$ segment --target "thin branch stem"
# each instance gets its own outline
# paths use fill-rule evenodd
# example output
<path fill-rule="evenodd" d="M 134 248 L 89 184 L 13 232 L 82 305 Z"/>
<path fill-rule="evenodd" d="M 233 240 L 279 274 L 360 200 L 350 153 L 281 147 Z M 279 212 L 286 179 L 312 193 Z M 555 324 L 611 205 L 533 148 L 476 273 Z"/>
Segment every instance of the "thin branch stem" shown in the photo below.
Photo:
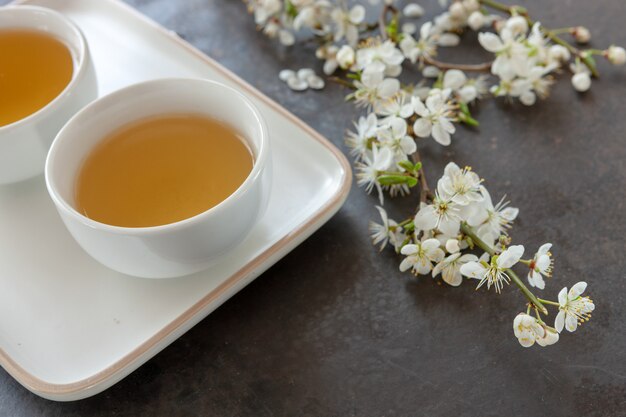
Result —
<path fill-rule="evenodd" d="M 542 298 L 538 298 L 538 300 L 544 304 L 547 304 L 556 306 L 560 306 L 561 305 L 557 302 L 552 301 L 543 299 Z"/>
<path fill-rule="evenodd" d="M 335 83 L 339 84 L 352 90 L 356 90 L 356 88 L 353 83 L 352 83 L 341 78 L 337 76 L 331 76 L 327 79 Z"/>
<path fill-rule="evenodd" d="M 413 163 L 418 163 L 418 162 L 422 165 L 419 173 L 420 187 L 420 203 L 425 203 L 429 200 L 431 200 L 434 196 L 428 184 L 425 173 L 424 168 L 421 157 L 419 151 L 415 151 L 411 156 Z M 419 205 L 417 209 L 419 210 Z"/>
<path fill-rule="evenodd" d="M 428 56 L 424 56 L 423 60 L 426 64 L 434 66 L 441 70 L 445 70 L 456 69 L 467 72 L 490 72 L 493 61 L 486 62 L 478 64 L 460 64 L 448 63 L 440 61 Z"/>
<path fill-rule="evenodd" d="M 540 311 L 544 314 L 548 314 L 546 307 L 539 300 L 526 286 L 513 270 L 506 268 L 505 272 L 518 287 L 530 302 Z M 476 245 L 492 256 L 496 254 L 496 251 L 479 238 L 474 231 L 466 222 L 461 222 L 461 231 L 466 235 L 469 236 Z"/>

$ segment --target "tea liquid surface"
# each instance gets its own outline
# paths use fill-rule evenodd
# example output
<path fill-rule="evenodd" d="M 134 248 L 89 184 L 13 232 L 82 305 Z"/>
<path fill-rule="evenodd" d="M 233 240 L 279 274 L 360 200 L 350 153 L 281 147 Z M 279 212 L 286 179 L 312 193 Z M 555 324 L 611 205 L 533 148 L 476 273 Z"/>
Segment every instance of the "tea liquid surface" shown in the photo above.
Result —
<path fill-rule="evenodd" d="M 73 73 L 73 60 L 71 52 L 65 44 L 46 33 L 32 30 L 0 29 L 0 126 L 7 125 L 22 119 L 34 113 L 44 107 L 59 95 L 71 81 Z"/>
<path fill-rule="evenodd" d="M 245 140 L 232 127 L 204 116 L 189 114 L 169 114 L 137 121 L 121 128 L 109 135 L 88 155 L 78 175 L 75 198 L 77 210 L 93 220 L 112 225 L 126 227 L 146 227 L 168 224 L 192 217 L 205 211 L 225 200 L 245 181 L 253 167 L 253 156 Z"/>

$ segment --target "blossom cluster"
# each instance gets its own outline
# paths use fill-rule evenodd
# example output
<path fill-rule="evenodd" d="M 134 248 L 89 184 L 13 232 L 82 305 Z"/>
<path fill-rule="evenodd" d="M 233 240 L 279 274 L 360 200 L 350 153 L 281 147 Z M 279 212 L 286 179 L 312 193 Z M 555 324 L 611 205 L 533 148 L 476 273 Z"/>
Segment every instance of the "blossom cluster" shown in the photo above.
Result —
<path fill-rule="evenodd" d="M 470 167 L 462 168 L 452 162 L 445 167 L 444 174 L 438 181 L 435 193 L 430 204 L 422 203 L 414 216 L 402 222 L 398 222 L 390 218 L 384 208 L 377 206 L 381 219 L 381 223 L 370 222 L 371 239 L 382 249 L 389 244 L 404 257 L 399 266 L 400 271 L 410 271 L 417 276 L 430 275 L 436 279 L 440 274 L 443 281 L 452 286 L 460 286 L 464 278 L 477 281 L 477 289 L 485 285 L 488 290 L 492 288 L 499 294 L 506 284 L 513 282 L 520 287 L 526 288 L 512 268 L 519 264 L 524 265 L 528 284 L 540 290 L 545 288 L 545 279 L 552 276 L 553 262 L 550 243 L 543 244 L 530 259 L 522 259 L 526 248 L 522 245 L 512 245 L 508 232 L 519 213 L 518 209 L 510 206 L 502 199 L 494 205 L 490 195 L 479 176 Z M 538 318 L 522 313 L 514 319 L 514 332 L 521 345 L 527 347 L 536 343 L 544 347 L 555 343 L 564 327 L 571 332 L 575 331 L 578 324 L 588 320 L 595 307 L 590 298 L 581 296 L 588 285 L 584 282 L 579 282 L 568 291 L 564 287 L 558 295 L 558 302 L 531 298 L 528 309 L 535 308 Z M 559 310 L 553 327 L 548 326 L 540 317 L 538 308 L 545 308 L 541 302 L 558 306 Z M 476 253 L 480 250 L 484 252 L 479 258 Z"/>

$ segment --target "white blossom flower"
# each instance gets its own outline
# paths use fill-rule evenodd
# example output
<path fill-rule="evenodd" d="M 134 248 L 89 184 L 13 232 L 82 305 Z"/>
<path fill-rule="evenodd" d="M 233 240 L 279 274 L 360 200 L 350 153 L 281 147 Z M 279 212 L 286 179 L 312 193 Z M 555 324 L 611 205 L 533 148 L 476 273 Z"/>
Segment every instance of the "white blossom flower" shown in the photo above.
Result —
<path fill-rule="evenodd" d="M 440 144 L 446 146 L 451 143 L 451 134 L 455 133 L 455 128 L 451 120 L 453 112 L 453 106 L 447 102 L 450 90 L 443 90 L 433 89 L 427 99 L 425 104 L 417 97 L 412 98 L 412 102 L 415 112 L 419 117 L 414 124 L 413 128 L 415 133 L 419 137 L 426 137 L 431 136 Z"/>
<path fill-rule="evenodd" d="M 454 201 L 442 198 L 436 191 L 432 204 L 426 205 L 420 208 L 416 214 L 414 220 L 415 228 L 424 231 L 436 229 L 449 236 L 454 236 L 459 233 L 461 220 L 460 215 L 461 211 L 459 206 Z"/>
<path fill-rule="evenodd" d="M 376 206 L 381 218 L 382 224 L 375 223 L 370 221 L 369 228 L 373 244 L 377 246 L 380 242 L 380 252 L 384 249 L 388 243 L 391 243 L 394 247 L 397 250 L 403 241 L 402 227 L 398 225 L 396 221 L 389 219 L 387 213 L 382 206 Z"/>
<path fill-rule="evenodd" d="M 481 185 L 480 190 L 484 200 L 475 205 L 477 209 L 467 220 L 468 224 L 473 227 L 477 227 L 477 235 L 488 244 L 491 244 L 498 239 L 501 234 L 506 234 L 506 230 L 511 227 L 511 224 L 519 213 L 519 209 L 511 207 L 507 207 L 509 203 L 504 201 L 504 196 L 494 207 L 489 193 L 485 187 Z"/>
<path fill-rule="evenodd" d="M 415 40 L 411 35 L 405 35 L 399 44 L 401 50 L 405 57 L 413 63 L 417 62 L 418 60 L 422 61 L 424 57 L 432 56 L 436 55 L 437 49 L 437 37 L 434 36 L 433 27 L 431 22 L 425 22 L 420 29 L 420 36 L 419 40 Z"/>
<path fill-rule="evenodd" d="M 354 94 L 355 101 L 357 106 L 378 107 L 380 103 L 391 98 L 397 93 L 400 88 L 400 84 L 398 80 L 394 78 L 384 78 L 383 72 L 373 71 L 368 68 L 361 74 L 361 80 L 354 83 L 357 89 Z"/>
<path fill-rule="evenodd" d="M 337 56 L 339 49 L 336 45 L 324 45 L 316 50 L 316 58 L 325 60 L 323 67 L 323 71 L 326 75 L 330 75 L 335 72 L 339 65 L 338 61 Z"/>
<path fill-rule="evenodd" d="M 435 278 L 440 272 L 442 275 L 442 279 L 448 284 L 452 286 L 459 286 L 462 282 L 462 275 L 460 270 L 463 265 L 469 262 L 474 262 L 479 259 L 473 254 L 461 254 L 460 252 L 456 251 L 444 259 L 434 267 L 432 274 Z"/>
<path fill-rule="evenodd" d="M 569 50 L 563 46 L 558 44 L 556 45 L 551 45 L 549 49 L 548 48 L 548 53 L 549 63 L 558 63 L 567 62 L 571 58 L 571 54 Z"/>
<path fill-rule="evenodd" d="M 414 139 L 407 134 L 407 124 L 405 120 L 400 118 L 394 118 L 387 124 L 378 129 L 377 136 L 381 145 L 390 148 L 395 154 L 398 159 L 405 160 L 407 155 L 410 155 L 416 151 L 417 147 Z"/>
<path fill-rule="evenodd" d="M 421 274 L 424 275 L 430 273 L 433 267 L 431 262 L 439 262 L 443 259 L 445 255 L 442 249 L 439 248 L 439 241 L 436 239 L 427 239 L 422 242 L 418 242 L 415 244 L 409 244 L 402 247 L 401 254 L 405 255 L 406 257 L 401 263 L 399 267 L 402 272 L 411 269 L 415 275 Z"/>
<path fill-rule="evenodd" d="M 518 262 L 523 254 L 524 250 L 524 245 L 513 245 L 508 248 L 499 255 L 494 255 L 489 264 L 485 261 L 469 262 L 462 266 L 460 270 L 461 274 L 468 277 L 480 280 L 477 289 L 487 282 L 487 289 L 494 285 L 496 292 L 500 293 L 505 283 L 509 283 L 510 279 L 505 270 L 510 268 Z"/>
<path fill-rule="evenodd" d="M 251 6 L 254 11 L 255 23 L 259 25 L 265 24 L 268 19 L 272 16 L 278 13 L 282 10 L 282 5 L 283 3 L 279 0 L 256 0 L 251 3 Z"/>
<path fill-rule="evenodd" d="M 564 327 L 570 332 L 574 332 L 579 324 L 589 320 L 591 313 L 595 308 L 593 301 L 588 296 L 582 297 L 581 295 L 585 290 L 587 286 L 586 282 L 578 282 L 568 292 L 566 287 L 561 290 L 558 295 L 559 308 L 559 312 L 556 317 L 555 322 L 555 328 L 560 333 Z"/>
<path fill-rule="evenodd" d="M 298 13 L 293 20 L 293 28 L 297 31 L 304 27 L 312 29 L 315 33 L 319 27 L 326 27 L 329 25 L 331 18 L 330 14 L 331 10 L 331 4 L 326 0 L 305 0 L 304 2 L 292 1 L 292 3 L 299 9 Z"/>
<path fill-rule="evenodd" d="M 331 13 L 331 16 L 336 25 L 336 30 L 334 36 L 334 41 L 337 42 L 345 37 L 349 45 L 353 47 L 357 45 L 359 34 L 358 29 L 358 25 L 363 22 L 365 15 L 365 8 L 361 5 L 354 5 L 349 11 L 338 8 L 334 9 Z"/>
<path fill-rule="evenodd" d="M 349 131 L 347 134 L 346 141 L 347 146 L 351 148 L 351 154 L 355 156 L 359 159 L 368 151 L 369 143 L 370 140 L 376 137 L 376 132 L 378 128 L 378 121 L 375 113 L 371 113 L 366 117 L 361 116 L 358 120 L 358 123 L 354 123 L 356 132 Z"/>
<path fill-rule="evenodd" d="M 445 199 L 449 199 L 461 205 L 467 205 L 484 199 L 480 188 L 481 180 L 479 176 L 468 167 L 462 169 L 453 162 L 449 162 L 444 169 L 444 174 L 439 180 L 437 184 L 437 188 L 439 195 Z"/>
<path fill-rule="evenodd" d="M 355 64 L 355 52 L 351 46 L 347 45 L 343 45 L 336 54 L 336 58 L 339 65 L 342 69 L 348 69 Z"/>
<path fill-rule="evenodd" d="M 519 78 L 512 82 L 512 96 L 518 97 L 523 104 L 528 106 L 533 105 L 536 101 L 537 96 L 542 99 L 546 99 L 549 93 L 549 87 L 553 84 L 553 80 L 549 73 L 554 69 L 550 67 L 534 66 L 536 67 L 531 68 L 526 78 Z"/>
<path fill-rule="evenodd" d="M 381 117 L 380 124 L 388 123 L 395 118 L 406 119 L 413 115 L 413 107 L 410 101 L 410 97 L 404 92 L 401 89 L 398 93 L 389 99 L 379 103 L 374 110 Z"/>
<path fill-rule="evenodd" d="M 543 347 L 556 343 L 559 339 L 559 334 L 550 328 L 550 329 L 538 322 L 538 320 L 531 316 L 525 313 L 520 313 L 515 317 L 513 325 L 514 333 L 522 347 L 531 347 L 535 342 Z"/>
<path fill-rule="evenodd" d="M 415 3 L 409 3 L 404 7 L 403 12 L 404 16 L 408 18 L 417 18 L 421 17 L 424 13 L 424 9 L 419 4 Z"/>
<path fill-rule="evenodd" d="M 551 242 L 542 245 L 534 256 L 529 265 L 528 282 L 532 287 L 536 287 L 542 290 L 545 288 L 545 284 L 543 276 L 550 277 L 551 275 L 553 262 L 551 258 L 550 250 L 552 246 Z"/>
<path fill-rule="evenodd" d="M 455 69 L 446 71 L 443 78 L 443 88 L 452 90 L 459 100 L 464 103 L 470 103 L 485 93 L 487 89 L 484 75 L 475 79 L 468 79 L 464 72 Z"/>
<path fill-rule="evenodd" d="M 381 206 L 383 203 L 383 197 L 381 185 L 377 181 L 381 171 L 384 171 L 388 169 L 393 161 L 393 152 L 388 148 L 384 147 L 379 150 L 377 146 L 373 144 L 371 152 L 368 152 L 363 155 L 362 160 L 356 163 L 356 167 L 357 171 L 356 175 L 357 179 L 357 185 L 365 187 L 365 191 L 369 194 L 375 186 L 377 188 Z"/>
<path fill-rule="evenodd" d="M 495 75 L 507 78 L 511 78 L 515 75 L 524 77 L 528 74 L 530 62 L 527 49 L 525 45 L 517 40 L 508 30 L 503 30 L 499 36 L 493 33 L 479 33 L 478 38 L 481 45 L 488 51 L 496 54 L 496 58 L 491 67 L 491 72 Z"/>
<path fill-rule="evenodd" d="M 605 51 L 605 55 L 609 62 L 615 65 L 624 65 L 626 62 L 626 51 L 623 47 L 612 45 Z"/>
<path fill-rule="evenodd" d="M 393 77 L 397 77 L 401 72 L 401 65 L 404 60 L 402 52 L 395 47 L 395 43 L 389 40 L 382 43 L 375 43 L 357 50 L 356 55 L 356 68 L 365 71 L 369 69 L 373 71 L 380 71 L 381 65 L 385 75 Z M 373 64 L 378 64 L 373 66 Z"/>
<path fill-rule="evenodd" d="M 522 16 L 513 16 L 506 21 L 505 25 L 505 29 L 510 31 L 513 36 L 521 35 L 525 35 L 528 31 L 528 23 L 526 19 Z"/>

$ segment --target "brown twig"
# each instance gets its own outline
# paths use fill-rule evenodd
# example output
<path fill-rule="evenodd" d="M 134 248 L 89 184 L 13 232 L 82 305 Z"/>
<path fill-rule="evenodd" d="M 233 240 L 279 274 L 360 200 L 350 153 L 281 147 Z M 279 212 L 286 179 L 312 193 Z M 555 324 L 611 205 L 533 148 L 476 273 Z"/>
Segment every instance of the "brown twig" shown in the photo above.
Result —
<path fill-rule="evenodd" d="M 388 37 L 387 28 L 386 17 L 389 12 L 393 13 L 397 13 L 398 11 L 394 6 L 389 4 L 385 4 L 382 9 L 379 17 L 378 24 L 380 34 L 383 40 L 386 40 Z"/>
<path fill-rule="evenodd" d="M 424 56 L 423 59 L 426 64 L 434 66 L 441 70 L 445 70 L 456 69 L 467 72 L 490 72 L 493 61 L 486 62 L 478 64 L 457 64 L 442 62 L 428 56 Z"/>
<path fill-rule="evenodd" d="M 420 204 L 428 201 L 433 199 L 434 195 L 429 186 L 426 178 L 424 168 L 421 157 L 419 151 L 415 151 L 411 156 L 413 163 L 418 163 L 418 162 L 422 164 L 419 174 L 420 186 Z M 417 209 L 419 210 L 419 205 Z"/>

